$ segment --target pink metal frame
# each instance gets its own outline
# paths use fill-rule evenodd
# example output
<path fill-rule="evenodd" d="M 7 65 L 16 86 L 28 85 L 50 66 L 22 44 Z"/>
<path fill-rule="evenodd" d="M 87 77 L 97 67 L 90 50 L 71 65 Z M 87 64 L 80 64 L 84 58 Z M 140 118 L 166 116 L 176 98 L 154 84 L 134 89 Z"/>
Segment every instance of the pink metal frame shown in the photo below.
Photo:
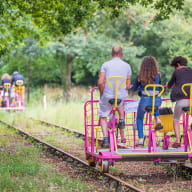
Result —
<path fill-rule="evenodd" d="M 109 123 L 111 129 L 109 131 L 110 143 L 109 150 L 107 151 L 98 152 L 96 151 L 95 142 L 95 137 L 94 130 L 95 126 L 99 126 L 100 122 L 97 123 L 99 124 L 95 124 L 94 104 L 99 102 L 99 100 L 94 100 L 94 91 L 98 88 L 93 88 L 91 91 L 91 100 L 89 100 L 85 103 L 84 108 L 84 114 L 85 136 L 85 148 L 86 158 L 90 158 L 94 161 L 101 162 L 103 158 L 104 159 L 111 161 L 109 162 L 113 162 L 118 159 L 122 159 L 122 155 L 115 155 L 115 146 L 116 138 L 115 133 L 116 129 L 115 126 L 117 119 L 116 121 L 115 111 L 111 111 L 112 115 L 113 114 L 111 119 L 110 119 L 108 123 Z M 157 152 L 156 137 L 155 131 L 154 130 L 152 126 L 153 126 L 152 119 L 152 115 L 148 114 L 147 117 L 146 122 L 149 126 L 148 137 L 149 138 L 148 145 L 148 150 L 144 149 L 138 150 L 136 151 L 144 152 L 153 153 Z M 189 146 L 188 138 L 188 136 L 192 144 L 192 130 L 188 128 L 189 120 L 189 116 L 188 114 L 184 114 L 183 131 L 184 129 L 184 145 L 180 147 L 184 147 L 184 148 L 186 152 Z M 165 134 L 164 132 L 163 140 L 163 144 L 162 148 L 165 149 L 170 142 L 169 139 L 169 135 Z M 87 123 L 88 108 L 87 110 L 88 105 L 91 105 L 91 123 Z M 136 150 L 135 149 L 136 137 L 135 131 L 133 128 L 134 144 L 132 151 Z M 91 127 L 91 138 L 88 137 L 90 137 L 88 133 L 88 132 Z M 192 154 L 188 154 L 188 158 L 192 158 Z M 154 158 L 154 161 L 158 161 L 161 159 L 157 158 Z M 163 99 L 166 100 L 168 99 Z M 134 116 L 135 118 L 135 113 Z"/>

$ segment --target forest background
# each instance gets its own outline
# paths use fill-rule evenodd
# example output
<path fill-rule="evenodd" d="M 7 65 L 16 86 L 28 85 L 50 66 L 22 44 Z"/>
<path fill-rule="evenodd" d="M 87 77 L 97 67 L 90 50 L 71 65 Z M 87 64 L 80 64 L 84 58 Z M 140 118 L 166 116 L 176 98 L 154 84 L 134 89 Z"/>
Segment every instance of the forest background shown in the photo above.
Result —
<path fill-rule="evenodd" d="M 41 87 L 45 85 L 55 86 L 61 86 L 63 89 L 63 94 L 64 98 L 68 98 L 71 87 L 75 85 L 92 86 L 97 86 L 98 72 L 103 62 L 110 59 L 111 48 L 115 45 L 119 45 L 123 47 L 124 55 L 123 59 L 131 65 L 133 72 L 132 80 L 136 77 L 140 63 L 143 57 L 150 55 L 157 58 L 160 68 L 163 84 L 168 81 L 171 76 L 173 69 L 170 65 L 172 58 L 179 55 L 187 57 L 190 67 L 192 63 L 192 38 L 191 34 L 192 28 L 192 0 L 178 0 L 174 1 L 154 0 L 119 0 L 115 1 L 111 0 L 102 1 L 98 0 L 87 1 L 79 0 L 57 0 L 51 1 L 45 0 L 41 1 L 35 0 L 28 1 L 12 0 L 0 1 L 0 76 L 4 73 L 12 74 L 13 71 L 18 71 L 23 74 L 26 80 L 26 84 L 29 101 L 30 88 L 34 88 Z"/>

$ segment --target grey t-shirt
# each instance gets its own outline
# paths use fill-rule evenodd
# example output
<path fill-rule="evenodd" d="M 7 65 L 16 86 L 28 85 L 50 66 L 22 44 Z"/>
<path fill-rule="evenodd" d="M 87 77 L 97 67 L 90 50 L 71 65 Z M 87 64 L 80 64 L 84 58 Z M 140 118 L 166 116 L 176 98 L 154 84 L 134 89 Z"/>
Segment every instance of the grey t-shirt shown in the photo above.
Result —
<path fill-rule="evenodd" d="M 101 72 L 105 72 L 106 76 L 105 76 L 107 80 L 108 77 L 115 76 L 121 76 L 126 78 L 127 80 L 127 77 L 132 75 L 132 71 L 130 65 L 119 58 L 117 57 L 115 57 L 109 61 L 105 62 L 101 67 L 100 73 Z M 115 93 L 115 79 L 111 79 L 110 82 L 113 87 L 114 88 L 110 88 L 106 82 L 105 81 L 105 85 L 103 95 L 106 97 L 110 98 L 114 97 Z M 124 99 L 125 98 L 128 96 L 128 92 L 126 89 L 126 83 L 125 86 L 123 88 L 119 88 L 118 91 L 118 98 Z M 121 86 L 124 81 L 124 79 L 119 79 L 119 84 L 118 82 L 119 87 Z"/>

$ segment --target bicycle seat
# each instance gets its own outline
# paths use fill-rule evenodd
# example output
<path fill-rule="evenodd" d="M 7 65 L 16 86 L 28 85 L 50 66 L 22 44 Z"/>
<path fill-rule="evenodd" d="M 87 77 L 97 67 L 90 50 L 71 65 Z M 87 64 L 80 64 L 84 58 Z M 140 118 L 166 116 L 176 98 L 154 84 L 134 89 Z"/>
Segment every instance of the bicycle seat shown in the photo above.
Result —
<path fill-rule="evenodd" d="M 146 111 L 149 113 L 153 112 L 152 111 L 152 106 L 146 106 L 145 108 L 145 112 Z M 158 106 L 155 106 L 154 108 L 154 112 L 156 112 L 158 110 Z"/>
<path fill-rule="evenodd" d="M 164 115 L 173 114 L 172 108 L 168 107 L 163 107 L 159 109 L 159 111 L 160 115 Z"/>
<path fill-rule="evenodd" d="M 188 107 L 184 107 L 181 109 L 185 112 L 189 112 L 190 110 L 190 108 Z"/>
<path fill-rule="evenodd" d="M 113 99 L 109 99 L 109 101 L 108 102 L 112 105 L 114 105 L 115 101 L 114 97 Z M 121 103 L 122 99 L 117 99 L 117 105 L 119 105 Z"/>

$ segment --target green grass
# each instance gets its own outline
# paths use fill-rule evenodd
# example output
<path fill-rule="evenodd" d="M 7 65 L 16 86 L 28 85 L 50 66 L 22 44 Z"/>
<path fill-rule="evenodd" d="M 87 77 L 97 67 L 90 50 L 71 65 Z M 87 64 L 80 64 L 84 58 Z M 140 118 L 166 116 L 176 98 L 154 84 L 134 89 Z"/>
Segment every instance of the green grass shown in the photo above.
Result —
<path fill-rule="evenodd" d="M 85 191 L 91 190 L 91 187 L 89 187 L 78 179 L 70 178 L 68 175 L 57 172 L 55 168 L 50 165 L 42 161 L 43 155 L 40 149 L 36 148 L 33 146 L 26 143 L 26 141 L 21 140 L 20 137 L 15 135 L 14 132 L 2 126 L 1 125 L 0 134 L 1 139 L 4 136 L 6 139 L 6 143 L 4 138 L 0 140 L 0 144 L 1 148 L 0 153 L 0 191 L 5 192 L 51 192 L 55 191 L 60 192 Z"/>

